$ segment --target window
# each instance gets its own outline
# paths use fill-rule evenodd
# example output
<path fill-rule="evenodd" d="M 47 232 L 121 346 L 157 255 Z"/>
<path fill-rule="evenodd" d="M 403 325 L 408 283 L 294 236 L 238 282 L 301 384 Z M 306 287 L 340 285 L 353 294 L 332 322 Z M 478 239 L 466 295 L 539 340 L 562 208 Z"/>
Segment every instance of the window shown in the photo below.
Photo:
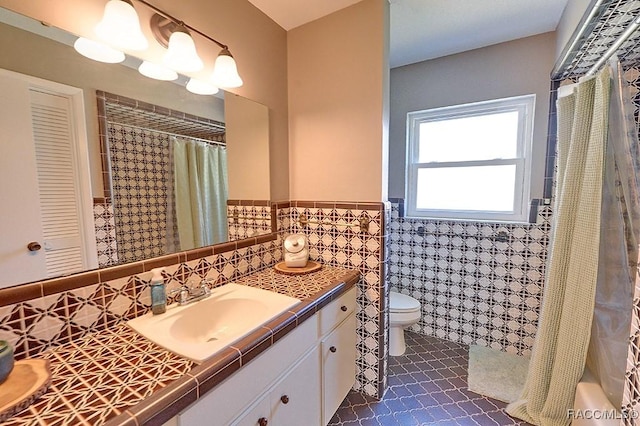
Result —
<path fill-rule="evenodd" d="M 407 177 L 407 197 L 408 215 L 412 217 L 447 218 L 477 220 L 526 221 L 528 216 L 530 159 L 535 94 L 414 112 L 407 115 L 408 146 Z"/>

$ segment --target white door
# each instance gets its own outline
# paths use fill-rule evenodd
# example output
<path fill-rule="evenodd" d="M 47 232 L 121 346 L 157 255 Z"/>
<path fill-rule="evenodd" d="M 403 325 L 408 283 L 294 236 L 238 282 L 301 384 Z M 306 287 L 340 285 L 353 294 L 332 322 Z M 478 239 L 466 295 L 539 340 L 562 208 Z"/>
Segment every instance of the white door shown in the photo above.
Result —
<path fill-rule="evenodd" d="M 71 273 L 97 266 L 86 144 L 81 90 L 6 71 L 0 69 L 0 193 L 0 287 Z"/>

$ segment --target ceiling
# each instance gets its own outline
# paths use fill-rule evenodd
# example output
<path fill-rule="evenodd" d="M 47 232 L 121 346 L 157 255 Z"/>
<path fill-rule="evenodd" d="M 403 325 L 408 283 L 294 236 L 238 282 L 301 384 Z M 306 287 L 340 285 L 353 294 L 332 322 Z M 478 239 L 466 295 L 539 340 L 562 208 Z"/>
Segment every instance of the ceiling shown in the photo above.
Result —
<path fill-rule="evenodd" d="M 396 67 L 465 51 L 520 38 L 555 30 L 568 0 L 389 0 L 391 4 L 390 49 L 390 66 Z M 291 29 L 334 12 L 358 2 L 358 0 L 248 0 L 286 30 Z"/>

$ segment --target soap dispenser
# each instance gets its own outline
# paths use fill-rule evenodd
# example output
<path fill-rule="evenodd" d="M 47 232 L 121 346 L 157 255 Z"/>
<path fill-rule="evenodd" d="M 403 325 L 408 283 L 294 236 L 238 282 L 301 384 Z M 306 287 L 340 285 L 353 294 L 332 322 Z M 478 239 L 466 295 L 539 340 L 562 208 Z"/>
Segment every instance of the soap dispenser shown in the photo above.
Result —
<path fill-rule="evenodd" d="M 154 315 L 161 314 L 166 312 L 166 293 L 164 280 L 162 274 L 163 268 L 156 268 L 151 270 L 152 276 L 150 285 L 151 293 L 151 303 L 152 311 Z"/>

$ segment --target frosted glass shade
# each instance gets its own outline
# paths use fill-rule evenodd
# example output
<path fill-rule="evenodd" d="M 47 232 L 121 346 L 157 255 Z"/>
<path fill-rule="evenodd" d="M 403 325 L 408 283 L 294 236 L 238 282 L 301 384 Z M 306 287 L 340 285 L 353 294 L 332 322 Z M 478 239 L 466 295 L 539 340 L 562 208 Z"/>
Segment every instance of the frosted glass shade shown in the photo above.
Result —
<path fill-rule="evenodd" d="M 86 57 L 93 60 L 106 63 L 119 63 L 125 60 L 125 54 L 104 44 L 81 37 L 74 42 L 74 48 L 77 52 Z"/>
<path fill-rule="evenodd" d="M 189 34 L 181 31 L 177 31 L 171 34 L 168 45 L 168 49 L 163 59 L 164 65 L 179 72 L 193 72 L 201 70 L 204 66 L 203 62 L 197 54 L 194 41 Z"/>
<path fill-rule="evenodd" d="M 178 79 L 178 74 L 174 71 L 163 66 L 152 62 L 144 61 L 143 62 L 138 69 L 141 74 L 147 77 L 158 80 L 165 81 L 170 81 Z"/>
<path fill-rule="evenodd" d="M 223 49 L 219 54 L 215 61 L 213 73 L 211 79 L 216 86 L 223 88 L 234 88 L 242 86 L 243 82 L 237 71 L 237 66 L 235 60 L 227 49 Z"/>
<path fill-rule="evenodd" d="M 211 95 L 215 94 L 220 90 L 212 84 L 191 78 L 186 86 L 187 90 L 194 94 L 205 95 Z"/>
<path fill-rule="evenodd" d="M 105 7 L 103 17 L 100 23 L 95 28 L 96 33 L 100 39 L 116 47 L 128 50 L 143 50 L 148 47 L 148 43 L 141 30 L 139 19 L 135 10 L 131 4 L 121 0 L 109 0 Z"/>

